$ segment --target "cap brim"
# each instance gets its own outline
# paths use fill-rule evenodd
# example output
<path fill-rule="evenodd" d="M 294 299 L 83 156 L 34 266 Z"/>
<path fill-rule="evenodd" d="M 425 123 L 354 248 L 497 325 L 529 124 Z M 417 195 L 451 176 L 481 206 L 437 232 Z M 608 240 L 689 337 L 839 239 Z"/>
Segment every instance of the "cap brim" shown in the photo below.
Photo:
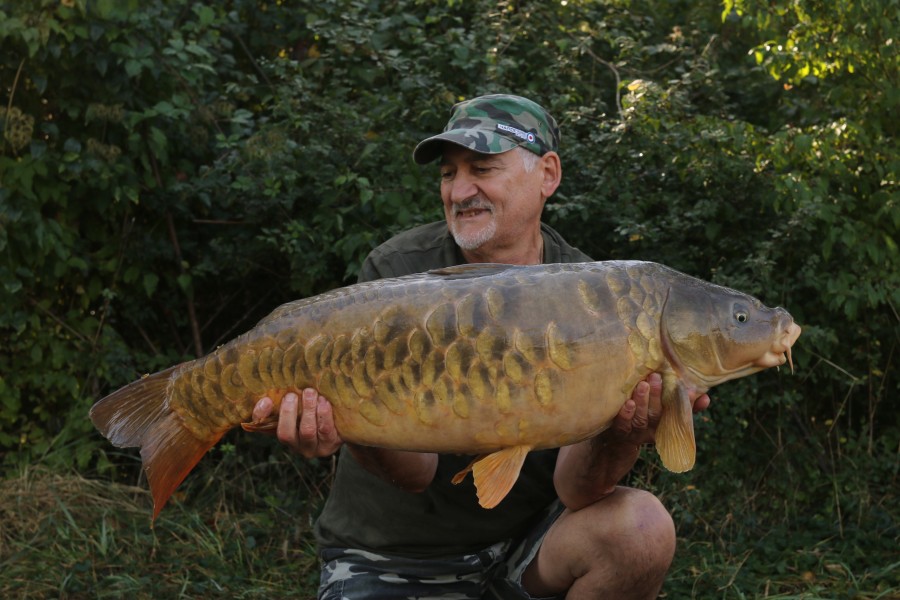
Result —
<path fill-rule="evenodd" d="M 497 154 L 509 151 L 521 145 L 491 130 L 465 129 L 463 130 L 451 130 L 426 139 L 420 142 L 413 151 L 413 159 L 417 164 L 424 165 L 432 162 L 442 155 L 443 144 L 448 142 L 484 154 Z"/>

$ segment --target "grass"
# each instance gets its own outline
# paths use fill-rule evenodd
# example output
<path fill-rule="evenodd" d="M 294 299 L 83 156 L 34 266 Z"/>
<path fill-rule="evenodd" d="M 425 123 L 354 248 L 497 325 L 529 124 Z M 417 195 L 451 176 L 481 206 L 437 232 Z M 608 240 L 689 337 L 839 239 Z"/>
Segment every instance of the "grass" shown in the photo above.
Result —
<path fill-rule="evenodd" d="M 330 461 L 314 464 L 271 452 L 262 459 L 224 444 L 216 458 L 191 475 L 151 528 L 151 500 L 143 482 L 134 485 L 87 478 L 77 473 L 30 467 L 0 482 L 0 598 L 313 598 L 319 574 L 310 524 L 325 495 L 330 475 Z M 877 488 L 868 486 L 865 468 L 837 483 L 832 479 L 796 481 L 783 489 L 769 483 L 748 489 L 707 467 L 694 474 L 672 476 L 649 462 L 637 473 L 637 484 L 657 490 L 679 525 L 679 549 L 662 594 L 665 599 L 900 599 L 900 509 L 895 476 Z M 771 480 L 790 483 L 790 476 Z"/>
<path fill-rule="evenodd" d="M 0 482 L 0 598 L 231 598 L 314 597 L 318 571 L 309 510 L 299 497 L 289 501 L 264 494 L 253 484 L 234 479 L 215 480 L 196 478 L 170 503 L 151 527 L 151 499 L 145 487 L 88 479 L 74 473 L 55 473 L 37 468 Z"/>

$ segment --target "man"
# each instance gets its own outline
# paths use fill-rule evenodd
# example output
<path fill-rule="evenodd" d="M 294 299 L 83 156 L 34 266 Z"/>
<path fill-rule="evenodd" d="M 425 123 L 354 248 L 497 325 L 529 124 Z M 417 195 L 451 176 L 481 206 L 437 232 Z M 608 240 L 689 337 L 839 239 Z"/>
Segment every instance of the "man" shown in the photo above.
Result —
<path fill-rule="evenodd" d="M 661 382 L 658 373 L 638 385 L 610 428 L 590 440 L 557 450 L 531 452 L 511 493 L 494 510 L 480 508 L 470 479 L 456 487 L 449 482 L 473 457 L 396 451 L 343 444 L 333 488 L 315 528 L 323 562 L 320 598 L 532 598 L 564 596 L 571 598 L 656 598 L 676 548 L 673 523 L 667 511 L 652 494 L 616 485 L 634 466 L 642 445 L 651 442 L 659 419 Z M 421 165 L 440 159 L 441 193 L 446 221 L 419 227 L 396 236 L 372 251 L 362 266 L 360 281 L 397 276 L 465 263 L 492 262 L 520 265 L 591 260 L 540 221 L 543 206 L 560 184 L 559 131 L 553 117 L 537 104 L 519 96 L 488 95 L 457 104 L 443 133 L 420 142 L 413 157 Z M 327 400 L 309 389 L 284 397 L 279 416 L 277 439 L 306 457 L 327 456 L 342 446 Z M 263 397 L 253 415 L 260 420 L 272 411 L 272 400 Z M 705 409 L 709 401 L 705 395 L 695 399 L 695 411 Z"/>

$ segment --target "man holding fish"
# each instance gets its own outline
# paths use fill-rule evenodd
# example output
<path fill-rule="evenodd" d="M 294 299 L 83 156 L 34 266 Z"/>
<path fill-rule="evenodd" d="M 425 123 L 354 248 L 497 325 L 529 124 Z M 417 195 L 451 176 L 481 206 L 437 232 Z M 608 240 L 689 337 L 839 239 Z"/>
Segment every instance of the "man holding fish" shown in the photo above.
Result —
<path fill-rule="evenodd" d="M 513 489 L 494 509 L 479 506 L 470 479 L 454 486 L 449 479 L 474 457 L 446 454 L 408 452 L 343 443 L 335 426 L 330 402 L 313 389 L 287 394 L 281 402 L 276 436 L 283 444 L 305 457 L 324 457 L 341 450 L 335 482 L 315 530 L 323 562 L 320 599 L 401 598 L 656 598 L 675 552 L 675 527 L 665 507 L 651 493 L 617 485 L 635 465 L 642 445 L 653 442 L 661 414 L 661 376 L 655 373 L 638 383 L 610 427 L 591 439 L 561 448 L 529 452 Z M 360 282 L 473 263 L 537 264 L 591 261 L 540 220 L 543 206 L 560 184 L 559 132 L 554 118 L 535 102 L 513 95 L 488 95 L 454 105 L 445 132 L 419 143 L 413 157 L 421 165 L 440 159 L 441 193 L 446 220 L 404 232 L 375 249 L 362 266 Z M 254 422 L 271 416 L 275 402 L 264 396 L 253 409 Z M 697 392 L 689 394 L 694 413 L 708 408 L 709 396 Z"/>

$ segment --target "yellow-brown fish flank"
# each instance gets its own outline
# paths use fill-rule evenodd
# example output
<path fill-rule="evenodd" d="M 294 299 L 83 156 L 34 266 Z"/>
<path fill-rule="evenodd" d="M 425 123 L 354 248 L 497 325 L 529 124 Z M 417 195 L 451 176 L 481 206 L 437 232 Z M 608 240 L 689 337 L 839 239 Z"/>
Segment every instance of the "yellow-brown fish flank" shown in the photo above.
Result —
<path fill-rule="evenodd" d="M 616 313 L 620 321 L 628 330 L 627 345 L 636 362 L 648 372 L 663 361 L 663 355 L 660 343 L 659 317 L 665 300 L 665 290 L 641 273 L 631 268 L 631 272 L 611 271 L 606 275 L 606 282 L 610 290 L 618 298 L 616 302 Z"/>
<path fill-rule="evenodd" d="M 533 280 L 524 273 L 514 273 L 513 277 L 454 296 L 449 294 L 418 320 L 400 306 L 389 304 L 358 326 L 328 333 L 328 327 L 304 337 L 301 328 L 274 328 L 275 315 L 262 322 L 261 334 L 246 342 L 239 353 L 228 347 L 204 359 L 202 367 L 178 377 L 170 403 L 191 431 L 200 438 L 213 429 L 227 427 L 234 416 L 246 413 L 259 396 L 313 386 L 340 408 L 353 409 L 373 426 L 385 426 L 389 415 L 415 414 L 422 424 L 432 426 L 451 416 L 470 419 L 475 408 L 508 416 L 528 404 L 540 409 L 552 408 L 558 372 L 574 369 L 579 349 L 568 338 L 581 324 L 562 326 L 563 318 L 550 320 L 541 328 L 524 329 L 514 326 L 526 315 L 540 310 L 549 298 L 524 294 Z M 583 309 L 580 319 L 595 315 L 604 307 L 594 286 L 582 278 L 571 283 Z M 338 292 L 325 296 L 346 308 L 362 302 L 384 302 L 376 286 L 361 286 L 363 299 Z M 275 311 L 284 319 L 305 309 L 321 316 L 308 302 L 300 301 Z M 642 318 L 631 327 L 639 335 L 646 333 L 648 319 Z M 633 311 L 635 292 L 629 292 L 627 310 Z M 561 307 L 560 317 L 573 318 L 569 307 Z M 411 295 L 424 291 L 418 286 L 406 292 Z M 646 346 L 647 335 L 633 338 Z M 228 410 L 220 407 L 224 396 Z"/>
<path fill-rule="evenodd" d="M 663 413 L 656 445 L 668 469 L 685 470 L 693 464 L 694 450 L 689 394 L 784 361 L 800 331 L 783 309 L 768 309 L 748 296 L 700 281 L 652 263 L 610 262 L 518 267 L 503 265 L 465 265 L 418 275 L 360 284 L 281 306 L 251 330 L 206 356 L 142 378 L 101 400 L 91 409 L 91 420 L 116 446 L 139 446 L 154 499 L 154 517 L 184 477 L 227 430 L 241 423 L 248 430 L 272 429 L 275 420 L 248 424 L 256 400 L 267 394 L 278 404 L 285 393 L 313 386 L 333 404 L 335 423 L 342 438 L 352 443 L 404 450 L 487 455 L 472 465 L 480 502 L 487 508 L 498 503 L 509 490 L 528 451 L 579 442 L 608 427 L 636 384 L 652 370 L 664 374 Z M 739 302 L 758 314 L 741 329 L 741 340 L 729 339 L 727 323 L 720 327 L 714 319 L 733 319 L 732 302 Z M 723 370 L 724 359 L 737 369 Z"/>

